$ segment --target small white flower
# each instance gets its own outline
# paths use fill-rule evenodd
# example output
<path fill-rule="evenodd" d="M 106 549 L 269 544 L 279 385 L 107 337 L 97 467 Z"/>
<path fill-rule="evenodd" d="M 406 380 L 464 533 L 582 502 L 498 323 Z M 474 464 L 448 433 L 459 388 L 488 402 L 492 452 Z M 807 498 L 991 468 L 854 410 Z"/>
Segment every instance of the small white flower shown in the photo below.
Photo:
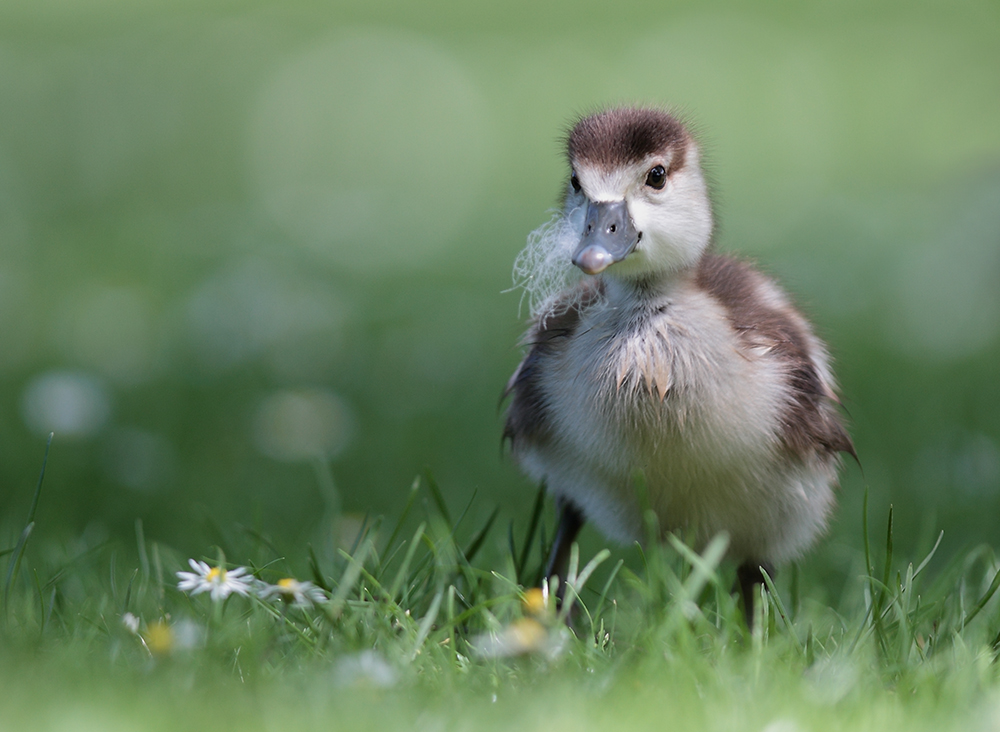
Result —
<path fill-rule="evenodd" d="M 121 616 L 121 620 L 124 626 L 133 634 L 138 634 L 140 619 L 128 611 Z"/>
<path fill-rule="evenodd" d="M 384 658 L 374 651 L 371 650 L 340 658 L 334 668 L 334 681 L 337 686 L 344 687 L 362 687 L 389 688 L 396 684 L 398 677 L 398 673 Z"/>
<path fill-rule="evenodd" d="M 303 608 L 327 601 L 327 594 L 320 588 L 308 581 L 300 581 L 293 578 L 283 578 L 273 585 L 265 585 L 259 590 L 259 594 L 262 599 L 267 599 L 278 597 L 287 602 L 291 602 L 294 607 Z"/>
<path fill-rule="evenodd" d="M 229 570 L 222 567 L 210 567 L 207 563 L 189 559 L 189 564 L 195 572 L 176 572 L 177 576 L 180 580 L 177 588 L 194 595 L 210 591 L 213 602 L 223 600 L 233 593 L 244 595 L 249 594 L 253 577 L 246 574 L 247 570 L 244 566 Z"/>
<path fill-rule="evenodd" d="M 511 657 L 535 653 L 540 653 L 552 661 L 562 654 L 567 644 L 569 632 L 565 629 L 550 629 L 534 618 L 520 618 L 498 631 L 479 635 L 471 639 L 471 645 L 476 654 L 483 658 L 498 658 Z"/>
<path fill-rule="evenodd" d="M 174 648 L 179 651 L 186 651 L 191 650 L 204 644 L 206 635 L 206 629 L 191 619 L 182 619 L 173 625 L 171 629 L 173 634 Z"/>

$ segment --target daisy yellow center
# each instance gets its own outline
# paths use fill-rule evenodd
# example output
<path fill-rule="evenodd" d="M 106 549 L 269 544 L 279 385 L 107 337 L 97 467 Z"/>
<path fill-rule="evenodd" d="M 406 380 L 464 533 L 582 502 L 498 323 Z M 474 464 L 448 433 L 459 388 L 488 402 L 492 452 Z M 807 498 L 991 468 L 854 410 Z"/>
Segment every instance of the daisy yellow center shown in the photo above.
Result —
<path fill-rule="evenodd" d="M 522 618 L 512 623 L 508 631 L 510 639 L 518 650 L 522 652 L 537 650 L 541 647 L 546 638 L 546 632 L 544 626 L 534 619 L 528 618 Z"/>
<path fill-rule="evenodd" d="M 297 589 L 299 582 L 293 578 L 283 578 L 278 581 L 277 586 L 282 590 L 286 592 L 293 592 Z"/>
<path fill-rule="evenodd" d="M 207 581 L 212 582 L 221 583 L 225 582 L 227 573 L 225 569 L 218 567 L 212 567 L 205 576 Z"/>
<path fill-rule="evenodd" d="M 162 655 L 168 653 L 172 650 L 174 639 L 173 633 L 170 627 L 167 623 L 158 620 L 150 624 L 145 635 L 145 639 L 148 647 L 151 652 L 157 655 Z"/>
<path fill-rule="evenodd" d="M 528 614 L 537 616 L 545 613 L 548 609 L 548 599 L 540 588 L 530 588 L 524 594 L 522 600 L 524 609 Z"/>

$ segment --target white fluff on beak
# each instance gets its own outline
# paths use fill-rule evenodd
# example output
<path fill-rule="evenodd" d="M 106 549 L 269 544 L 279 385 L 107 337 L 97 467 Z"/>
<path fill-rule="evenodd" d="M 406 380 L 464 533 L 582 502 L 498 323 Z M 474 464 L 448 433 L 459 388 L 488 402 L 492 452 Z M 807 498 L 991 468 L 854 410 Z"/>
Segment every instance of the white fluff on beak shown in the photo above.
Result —
<path fill-rule="evenodd" d="M 522 289 L 522 302 L 527 297 L 531 318 L 538 320 L 552 314 L 556 307 L 557 296 L 576 284 L 583 276 L 579 269 L 572 264 L 572 255 L 578 245 L 583 232 L 586 210 L 585 206 L 572 206 L 554 212 L 552 218 L 529 234 L 526 247 L 518 254 L 513 266 L 514 289 Z M 566 304 L 560 302 L 559 308 Z"/>

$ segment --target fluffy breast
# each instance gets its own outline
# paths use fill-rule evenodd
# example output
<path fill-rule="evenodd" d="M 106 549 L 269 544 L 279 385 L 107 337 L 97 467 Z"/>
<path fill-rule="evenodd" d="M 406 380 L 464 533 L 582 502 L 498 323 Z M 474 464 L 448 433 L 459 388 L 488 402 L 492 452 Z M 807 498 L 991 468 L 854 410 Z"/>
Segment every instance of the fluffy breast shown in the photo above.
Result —
<path fill-rule="evenodd" d="M 574 336 L 552 358 L 541 383 L 549 405 L 552 432 L 563 446 L 623 478 L 643 469 L 650 477 L 662 475 L 675 486 L 690 483 L 698 472 L 722 470 L 756 455 L 773 453 L 778 441 L 784 375 L 780 366 L 762 349 L 747 348 L 740 342 L 730 324 L 724 306 L 690 282 L 671 291 L 670 295 L 631 309 L 607 301 L 587 309 Z"/>

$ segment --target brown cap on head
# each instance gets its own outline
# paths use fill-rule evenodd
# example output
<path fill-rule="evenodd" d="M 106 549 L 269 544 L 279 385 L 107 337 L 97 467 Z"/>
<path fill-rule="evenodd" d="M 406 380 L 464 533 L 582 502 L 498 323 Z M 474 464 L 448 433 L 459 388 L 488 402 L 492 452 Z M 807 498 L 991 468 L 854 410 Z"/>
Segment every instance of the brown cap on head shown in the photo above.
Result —
<path fill-rule="evenodd" d="M 580 161 L 611 168 L 641 161 L 648 156 L 672 147 L 676 150 L 670 164 L 670 173 L 683 165 L 685 147 L 689 138 L 687 131 L 677 119 L 662 110 L 645 108 L 613 108 L 582 118 L 570 132 L 567 142 L 567 151 L 571 162 Z"/>

